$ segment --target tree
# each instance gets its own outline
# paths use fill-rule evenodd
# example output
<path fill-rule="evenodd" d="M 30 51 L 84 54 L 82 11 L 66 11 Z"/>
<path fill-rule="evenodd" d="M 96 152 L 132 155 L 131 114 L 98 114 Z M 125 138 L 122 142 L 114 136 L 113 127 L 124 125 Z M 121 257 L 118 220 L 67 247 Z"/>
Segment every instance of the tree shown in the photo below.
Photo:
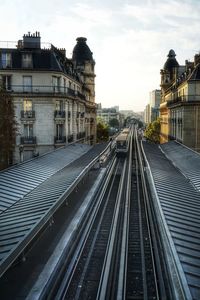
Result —
<path fill-rule="evenodd" d="M 15 119 L 13 101 L 11 95 L 6 91 L 1 88 L 0 89 L 0 169 L 3 169 L 9 166 L 12 162 L 12 153 L 15 145 L 15 141 L 17 130 L 17 123 Z"/>
<path fill-rule="evenodd" d="M 97 125 L 97 142 L 106 141 L 108 140 L 109 136 L 109 129 L 107 125 L 105 124 L 100 120 L 98 120 Z"/>
<path fill-rule="evenodd" d="M 144 135 L 146 138 L 155 143 L 160 143 L 160 118 L 158 118 L 158 119 L 149 124 L 146 129 Z"/>
<path fill-rule="evenodd" d="M 109 121 L 109 126 L 115 128 L 119 128 L 119 123 L 118 119 L 114 118 Z"/>

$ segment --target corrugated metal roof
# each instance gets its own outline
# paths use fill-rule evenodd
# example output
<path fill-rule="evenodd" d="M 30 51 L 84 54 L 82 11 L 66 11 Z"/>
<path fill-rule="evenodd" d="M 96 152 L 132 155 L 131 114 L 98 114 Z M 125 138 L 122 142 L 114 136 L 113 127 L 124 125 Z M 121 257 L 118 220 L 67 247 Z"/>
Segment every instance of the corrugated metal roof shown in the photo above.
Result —
<path fill-rule="evenodd" d="M 196 152 L 181 144 L 174 141 L 171 141 L 171 142 L 160 145 L 161 148 L 164 153 L 183 174 L 187 177 L 196 188 L 200 191 L 200 154 Z"/>
<path fill-rule="evenodd" d="M 73 144 L 66 147 L 52 152 L 24 163 L 18 165 L 4 171 L 0 172 L 0 214 L 11 206 L 17 201 L 23 198 L 24 196 L 50 177 L 76 159 L 81 155 L 88 151 L 92 147 L 84 144 Z"/>
<path fill-rule="evenodd" d="M 165 155 L 161 151 L 158 146 L 147 143 L 143 143 L 146 156 L 150 166 L 154 181 L 157 193 L 166 222 L 174 244 L 193 299 L 200 299 L 200 193 L 195 189 L 191 183 L 173 164 L 177 163 L 175 156 L 174 155 L 173 163 L 169 161 Z M 179 158 L 181 163 L 181 149 L 176 154 Z M 168 154 L 170 151 L 170 145 L 168 145 Z M 191 172 L 192 166 L 193 165 L 188 166 Z M 188 152 L 192 159 L 192 154 Z M 194 158 L 196 155 L 194 152 Z"/>
<path fill-rule="evenodd" d="M 71 147 L 71 146 L 46 155 L 42 158 L 37 160 L 38 171 L 38 175 L 40 175 L 40 171 L 47 167 L 52 168 L 54 174 L 47 176 L 46 180 L 42 177 L 42 183 L 37 180 L 35 188 L 30 190 L 29 193 L 24 194 L 24 197 L 17 201 L 6 210 L 1 213 L 0 218 L 0 275 L 4 273 L 9 266 L 23 250 L 34 237 L 35 235 L 50 218 L 66 198 L 73 184 L 83 170 L 87 167 L 89 163 L 101 153 L 106 146 L 106 144 L 100 144 L 93 147 L 82 145 Z M 32 176 L 32 169 L 28 166 L 34 166 L 35 159 L 22 165 L 25 169 L 30 182 L 32 181 L 28 175 Z M 9 175 L 12 179 L 11 173 L 14 177 L 19 176 L 18 167 L 14 167 Z M 69 158 L 74 159 L 79 158 L 69 165 Z M 7 172 L 2 172 L 2 179 Z M 87 153 L 83 154 L 88 148 L 91 148 Z"/>

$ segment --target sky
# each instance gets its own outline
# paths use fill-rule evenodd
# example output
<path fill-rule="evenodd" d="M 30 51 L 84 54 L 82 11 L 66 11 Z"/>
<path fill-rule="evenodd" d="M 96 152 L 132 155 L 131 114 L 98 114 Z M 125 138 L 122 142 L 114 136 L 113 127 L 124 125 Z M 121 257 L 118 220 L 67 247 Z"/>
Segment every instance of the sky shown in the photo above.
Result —
<path fill-rule="evenodd" d="M 150 91 L 160 88 L 160 71 L 163 67 L 170 49 L 174 49 L 177 55 L 176 59 L 182 66 L 186 59 L 192 61 L 195 54 L 200 52 L 200 37 L 199 33 L 200 23 L 200 0 L 79 0 L 8 0 L 0 0 L 1 16 L 0 21 L 0 41 L 15 41 L 22 39 L 23 35 L 29 32 L 33 33 L 39 30 L 42 42 L 48 42 L 57 47 L 66 49 L 67 57 L 71 59 L 73 49 L 76 44 L 76 37 L 87 37 L 87 43 L 93 53 L 93 57 L 96 63 L 95 67 L 96 79 L 96 103 L 101 103 L 103 107 L 119 106 L 120 110 L 125 110 L 143 111 L 149 100 Z"/>

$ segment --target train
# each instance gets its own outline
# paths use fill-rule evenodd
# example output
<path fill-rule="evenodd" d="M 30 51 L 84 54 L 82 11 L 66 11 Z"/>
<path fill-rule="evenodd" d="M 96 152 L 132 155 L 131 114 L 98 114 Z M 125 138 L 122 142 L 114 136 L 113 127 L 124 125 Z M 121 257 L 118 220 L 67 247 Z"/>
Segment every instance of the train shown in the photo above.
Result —
<path fill-rule="evenodd" d="M 124 128 L 120 134 L 116 137 L 116 147 L 115 152 L 117 153 L 117 157 L 118 156 L 126 155 L 128 151 L 129 147 L 130 137 L 130 128 Z"/>

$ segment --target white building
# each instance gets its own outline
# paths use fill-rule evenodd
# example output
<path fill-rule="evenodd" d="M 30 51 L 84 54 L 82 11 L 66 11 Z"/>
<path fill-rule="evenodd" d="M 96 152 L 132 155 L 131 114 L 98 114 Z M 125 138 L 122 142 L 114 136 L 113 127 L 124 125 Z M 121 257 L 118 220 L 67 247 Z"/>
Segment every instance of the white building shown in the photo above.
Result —
<path fill-rule="evenodd" d="M 65 49 L 58 49 L 52 45 L 45 45 L 45 48 L 41 46 L 39 31 L 34 34 L 28 34 L 23 36 L 23 40 L 19 40 L 16 47 L 6 47 L 0 49 L 0 77 L 1 83 L 6 90 L 10 91 L 14 101 L 16 120 L 19 125 L 19 134 L 16 138 L 16 143 L 15 150 L 13 154 L 13 163 L 22 161 L 44 153 L 69 143 L 78 141 L 93 144 L 96 140 L 96 115 L 95 92 L 95 75 L 94 70 L 95 62 L 93 58 L 92 53 L 86 43 L 86 38 L 77 38 L 77 43 L 73 50 L 72 58 L 68 59 L 65 54 Z"/>

